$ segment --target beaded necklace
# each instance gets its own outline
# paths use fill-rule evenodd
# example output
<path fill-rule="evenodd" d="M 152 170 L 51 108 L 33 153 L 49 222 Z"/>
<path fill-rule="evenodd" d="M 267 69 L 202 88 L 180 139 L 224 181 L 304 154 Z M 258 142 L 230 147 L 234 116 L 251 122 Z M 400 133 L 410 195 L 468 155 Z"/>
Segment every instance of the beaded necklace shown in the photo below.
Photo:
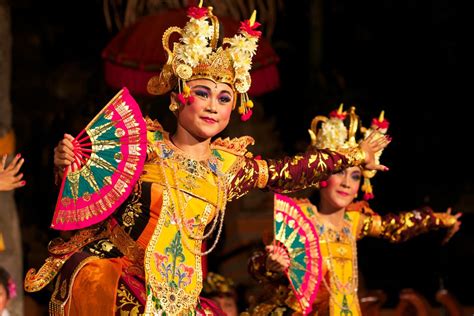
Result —
<path fill-rule="evenodd" d="M 163 151 L 160 154 L 159 164 L 162 172 L 166 190 L 170 198 L 174 215 L 177 220 L 178 228 L 181 234 L 195 240 L 203 240 L 211 235 L 214 231 L 219 221 L 219 223 L 217 235 L 211 247 L 206 252 L 196 251 L 188 242 L 186 237 L 182 238 L 184 246 L 192 253 L 195 255 L 204 256 L 208 254 L 214 250 L 221 235 L 225 213 L 227 194 L 224 183 L 219 172 L 216 172 L 217 182 L 217 192 L 216 213 L 211 228 L 205 235 L 201 236 L 195 234 L 186 227 L 183 223 L 186 219 L 184 212 L 184 208 L 181 202 L 181 199 L 185 200 L 183 194 L 179 188 L 177 176 L 177 170 L 173 162 L 168 163 L 172 170 L 173 181 L 176 185 L 176 196 L 177 204 L 176 206 L 172 194 L 172 190 L 167 177 L 164 164 L 164 158 Z"/>
<path fill-rule="evenodd" d="M 351 286 L 348 293 L 347 288 L 337 275 L 335 269 L 334 270 L 333 257 L 329 245 L 330 240 L 328 236 L 329 228 L 327 231 L 324 224 L 320 225 L 318 223 L 321 241 L 326 244 L 327 256 L 326 261 L 328 265 L 328 270 L 330 279 L 335 288 L 335 291 L 332 290 L 330 285 L 327 282 L 325 277 L 322 277 L 323 283 L 329 294 L 330 300 L 341 309 L 341 313 L 350 314 L 354 303 L 357 298 L 358 286 L 358 273 L 357 252 L 356 241 L 351 232 L 350 225 L 347 218 L 344 218 L 344 225 L 342 228 L 342 233 L 346 235 L 351 243 L 352 253 L 352 271 Z M 342 306 L 337 300 L 337 294 L 342 292 L 343 296 Z M 353 299 L 349 306 L 347 303 L 347 294 L 352 295 Z M 340 232 L 335 232 L 336 236 L 339 236 Z M 318 219 L 322 219 L 319 215 Z M 345 213 L 344 216 L 348 216 Z M 344 273 L 343 275 L 343 281 L 344 279 Z"/>

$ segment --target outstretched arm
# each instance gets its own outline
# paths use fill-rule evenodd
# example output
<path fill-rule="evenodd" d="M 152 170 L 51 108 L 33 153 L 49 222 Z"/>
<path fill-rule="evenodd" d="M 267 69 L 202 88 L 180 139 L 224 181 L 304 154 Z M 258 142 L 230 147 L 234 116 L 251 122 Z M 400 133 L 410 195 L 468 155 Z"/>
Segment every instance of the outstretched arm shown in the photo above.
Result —
<path fill-rule="evenodd" d="M 374 156 L 376 152 L 386 147 L 390 142 L 390 138 L 383 137 L 376 139 L 371 135 L 361 142 L 359 146 L 347 149 L 340 153 L 326 149 L 318 149 L 314 147 L 309 148 L 305 153 L 277 160 L 272 159 L 266 160 L 260 160 L 243 157 L 237 164 L 236 172 L 231 179 L 229 195 L 228 196 L 229 200 L 237 198 L 245 194 L 250 190 L 254 188 L 267 189 L 281 193 L 287 193 L 300 190 L 317 185 L 319 181 L 327 179 L 331 174 L 340 170 L 351 166 L 362 165 L 366 168 L 377 170 L 388 170 L 386 166 L 376 164 Z"/>
<path fill-rule="evenodd" d="M 24 158 L 21 158 L 21 154 L 17 154 L 9 164 L 7 164 L 7 154 L 5 154 L 1 157 L 0 172 L 0 191 L 8 191 L 24 186 L 26 183 L 26 181 L 22 180 L 23 176 L 23 173 L 19 173 L 20 169 L 24 162 Z"/>
<path fill-rule="evenodd" d="M 450 207 L 446 213 L 438 213 L 434 212 L 429 208 L 407 212 L 402 212 L 398 214 L 389 214 L 382 216 L 375 214 L 364 214 L 361 220 L 360 237 L 367 236 L 378 237 L 386 239 L 392 242 L 402 242 L 426 232 L 443 228 L 449 229 L 448 233 L 443 242 L 447 242 L 459 229 L 461 223 L 458 219 L 462 216 L 462 212 L 452 216 Z"/>

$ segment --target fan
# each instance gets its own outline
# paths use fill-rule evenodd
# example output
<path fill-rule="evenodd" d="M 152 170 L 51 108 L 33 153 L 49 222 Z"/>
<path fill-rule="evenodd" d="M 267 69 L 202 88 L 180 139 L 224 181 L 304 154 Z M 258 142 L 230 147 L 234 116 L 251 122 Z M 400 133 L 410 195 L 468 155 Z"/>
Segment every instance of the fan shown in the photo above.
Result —
<path fill-rule="evenodd" d="M 285 248 L 290 259 L 290 265 L 286 272 L 287 276 L 305 315 L 310 312 L 318 291 L 321 280 L 321 267 L 322 261 L 317 232 L 313 224 L 293 199 L 283 195 L 275 194 L 274 201 L 274 226 L 275 242 L 281 245 Z"/>
<path fill-rule="evenodd" d="M 146 124 L 142 116 L 139 106 L 130 94 L 127 88 L 122 88 L 73 141 L 75 160 L 65 171 L 63 177 L 51 227 L 58 230 L 72 230 L 87 227 L 100 222 L 112 213 L 128 196 L 142 171 L 146 155 Z"/>

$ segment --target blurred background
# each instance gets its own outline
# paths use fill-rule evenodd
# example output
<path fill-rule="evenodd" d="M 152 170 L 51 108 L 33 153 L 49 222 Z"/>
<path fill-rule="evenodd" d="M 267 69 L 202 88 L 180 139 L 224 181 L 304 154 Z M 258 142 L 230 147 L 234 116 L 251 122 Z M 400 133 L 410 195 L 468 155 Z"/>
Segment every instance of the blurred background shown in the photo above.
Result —
<path fill-rule="evenodd" d="M 439 213 L 452 206 L 455 212 L 463 212 L 461 229 L 446 246 L 441 246 L 445 231 L 431 232 L 399 245 L 368 238 L 359 242 L 359 268 L 364 289 L 382 289 L 387 295 L 386 308 L 393 308 L 398 303 L 400 290 L 414 288 L 436 307 L 435 292 L 446 287 L 464 306 L 474 306 L 472 263 L 474 259 L 474 208 L 473 175 L 468 148 L 472 131 L 467 101 L 461 100 L 462 90 L 457 69 L 457 31 L 456 7 L 449 0 L 419 1 L 372 0 L 362 1 L 339 0 L 291 1 L 278 0 L 242 1 L 210 1 L 231 25 L 240 18 L 247 19 L 253 7 L 259 9 L 257 19 L 262 22 L 263 39 L 254 62 L 252 94 L 256 104 L 254 116 L 246 123 L 234 120 L 224 134 L 231 136 L 252 135 L 257 142 L 250 150 L 256 155 L 275 158 L 303 151 L 310 141 L 307 130 L 314 115 L 326 115 L 343 103 L 346 109 L 354 105 L 365 126 L 383 110 L 391 124 L 388 132 L 394 139 L 382 156 L 382 162 L 391 168 L 389 172 L 377 175 L 373 181 L 375 197 L 370 206 L 379 213 L 407 211 L 427 204 Z M 142 84 L 154 73 L 158 72 L 162 61 L 161 34 L 168 25 L 179 25 L 179 9 L 186 5 L 187 1 L 64 1 L 0 0 L 0 7 L 4 13 L 0 42 L 3 51 L 11 45 L 11 54 L 1 62 L 10 62 L 11 76 L 5 70 L 1 80 L 12 80 L 1 102 L 11 106 L 11 127 L 16 137 L 16 149 L 26 160 L 23 169 L 27 185 L 13 193 L 21 230 L 22 266 L 25 270 L 40 267 L 47 255 L 46 247 L 49 240 L 59 234 L 49 228 L 58 192 L 53 179 L 53 149 L 64 133 L 77 134 L 124 84 L 128 86 L 145 113 L 166 125 L 172 118 L 166 100 L 145 95 Z M 228 206 L 224 237 L 219 246 L 208 258 L 208 268 L 233 278 L 246 291 L 254 285 L 247 274 L 246 263 L 250 252 L 262 245 L 262 233 L 272 229 L 273 195 L 268 192 L 256 192 Z M 25 316 L 30 306 L 44 311 L 50 294 L 46 291 L 26 295 Z M 2 223 L 8 223 L 9 217 L 2 211 Z"/>

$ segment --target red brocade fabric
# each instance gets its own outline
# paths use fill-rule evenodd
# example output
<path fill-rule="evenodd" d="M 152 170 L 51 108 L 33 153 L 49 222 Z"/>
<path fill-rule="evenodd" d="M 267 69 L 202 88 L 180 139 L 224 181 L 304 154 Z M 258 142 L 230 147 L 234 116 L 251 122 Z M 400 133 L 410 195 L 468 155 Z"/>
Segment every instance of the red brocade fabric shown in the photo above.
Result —
<path fill-rule="evenodd" d="M 121 30 L 109 43 L 102 52 L 104 63 L 105 80 L 109 86 L 116 89 L 125 86 L 134 94 L 149 95 L 146 89 L 148 80 L 159 73 L 167 58 L 162 45 L 162 35 L 169 26 L 184 26 L 188 19 L 185 10 L 171 10 L 157 14 L 143 17 L 134 24 Z M 279 74 L 276 65 L 280 59 L 266 38 L 261 38 L 259 42 L 257 52 L 252 62 L 252 84 L 248 93 L 252 96 L 261 95 L 279 88 Z M 226 37 L 231 37 L 237 32 L 241 23 L 226 17 L 220 19 Z M 172 48 L 172 42 L 178 40 L 178 34 L 173 34 L 170 39 L 170 48 Z"/>

